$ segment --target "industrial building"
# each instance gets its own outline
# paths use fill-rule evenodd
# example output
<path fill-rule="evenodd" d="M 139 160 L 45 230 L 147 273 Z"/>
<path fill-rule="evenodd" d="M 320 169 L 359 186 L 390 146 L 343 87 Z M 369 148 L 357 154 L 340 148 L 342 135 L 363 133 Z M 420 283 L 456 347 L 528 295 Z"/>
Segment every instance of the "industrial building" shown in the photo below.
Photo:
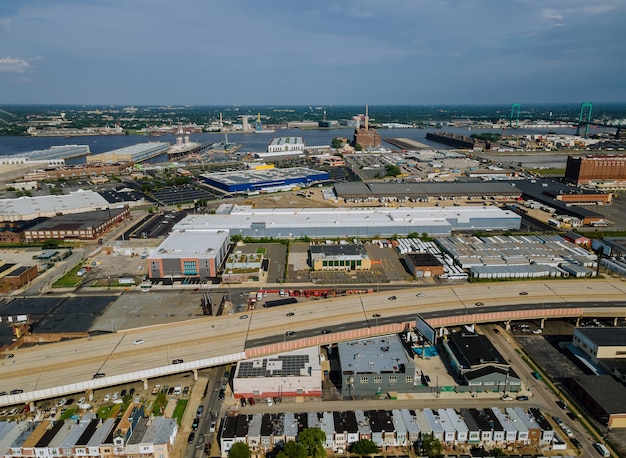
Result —
<path fill-rule="evenodd" d="M 572 344 L 576 351 L 593 365 L 608 374 L 612 375 L 622 382 L 626 382 L 626 327 L 613 327 L 609 328 L 601 327 L 577 327 L 574 331 Z"/>
<path fill-rule="evenodd" d="M 38 276 L 38 270 L 36 266 L 24 266 L 17 264 L 0 261 L 0 292 L 4 294 L 17 290 L 28 284 L 31 281 Z"/>
<path fill-rule="evenodd" d="M 429 253 L 407 253 L 403 259 L 409 271 L 415 278 L 430 277 L 434 276 L 438 277 L 444 274 L 444 266 L 435 256 Z"/>
<path fill-rule="evenodd" d="M 579 375 L 569 379 L 568 385 L 572 393 L 579 401 L 579 405 L 584 406 L 587 411 L 597 420 L 609 428 L 626 428 L 626 389 L 623 384 L 619 382 L 609 375 Z"/>
<path fill-rule="evenodd" d="M 61 146 L 52 146 L 48 149 L 44 150 L 39 150 L 0 157 L 0 164 L 12 165 L 23 164 L 37 164 L 51 166 L 61 166 L 65 165 L 65 159 L 85 156 L 89 154 L 90 150 L 88 145 L 65 145 Z"/>
<path fill-rule="evenodd" d="M 324 245 L 311 245 L 309 249 L 309 259 L 310 265 L 314 271 L 339 270 L 353 271 L 358 270 L 369 270 L 371 267 L 371 261 L 364 246 L 363 245 L 345 244 L 333 245 L 335 244 L 326 244 Z"/>
<path fill-rule="evenodd" d="M 337 348 L 341 369 L 341 394 L 345 396 L 374 395 L 386 394 L 391 392 L 395 395 L 399 392 L 412 392 L 416 386 L 421 386 L 420 375 L 412 360 L 408 356 L 406 351 L 398 335 L 389 335 L 338 343 Z"/>
<path fill-rule="evenodd" d="M 130 212 L 128 207 L 118 209 L 97 210 L 88 212 L 73 214 L 55 216 L 23 231 L 23 236 L 26 241 L 46 240 L 50 239 L 61 240 L 66 239 L 95 240 L 99 238 L 107 232 L 114 226 L 118 224 L 125 219 L 130 218 Z"/>
<path fill-rule="evenodd" d="M 260 253 L 244 253 L 237 251 L 229 255 L 225 264 L 222 279 L 222 283 L 230 283 L 252 281 L 259 281 L 263 273 L 264 254 Z"/>
<path fill-rule="evenodd" d="M 367 149 L 379 148 L 381 144 L 381 136 L 379 135 L 377 130 L 369 127 L 368 107 L 366 105 L 366 113 L 364 117 L 359 116 L 359 122 L 355 128 L 353 141 L 354 145 L 360 145 L 362 148 Z M 363 121 L 363 125 L 361 125 L 361 120 Z"/>
<path fill-rule="evenodd" d="M 122 148 L 104 153 L 88 156 L 86 158 L 87 164 L 124 163 L 138 163 L 155 157 L 167 153 L 170 146 L 167 142 L 149 142 L 147 143 L 141 143 Z"/>
<path fill-rule="evenodd" d="M 176 228 L 147 259 L 148 267 L 148 276 L 152 279 L 159 279 L 166 278 L 179 279 L 196 278 L 201 279 L 216 278 L 228 251 L 230 238 L 228 230 L 207 228 L 194 230 Z"/>
<path fill-rule="evenodd" d="M 622 187 L 626 184 L 626 155 L 589 155 L 581 157 L 568 156 L 567 161 L 565 175 L 566 181 L 579 185 L 586 185 L 606 183 L 614 183 Z"/>
<path fill-rule="evenodd" d="M 267 148 L 268 153 L 286 152 L 297 151 L 303 151 L 305 147 L 304 141 L 302 137 L 279 137 L 272 139 Z"/>
<path fill-rule="evenodd" d="M 262 397 L 292 397 L 303 396 L 322 397 L 322 380 L 321 359 L 318 347 L 311 347 L 286 353 L 248 360 L 238 362 L 233 379 L 233 393 L 236 398 Z"/>
<path fill-rule="evenodd" d="M 273 192 L 287 190 L 297 186 L 308 186 L 314 183 L 328 180 L 329 176 L 327 172 L 319 171 L 301 167 L 293 167 L 295 168 L 280 169 L 274 168 L 259 170 L 253 170 L 213 173 L 200 175 L 201 179 L 210 186 L 227 193 L 246 192 Z"/>
<path fill-rule="evenodd" d="M 349 208 L 283 208 L 261 209 L 231 204 L 222 204 L 213 215 L 194 215 L 186 217 L 174 227 L 179 230 L 208 228 L 215 229 L 228 229 L 232 235 L 256 238 L 268 237 L 285 239 L 306 237 L 317 238 L 353 237 L 360 238 L 388 237 L 394 235 L 406 235 L 414 232 L 438 236 L 449 236 L 453 231 L 502 230 L 519 229 L 521 217 L 513 212 L 492 206 L 484 207 L 453 207 Z"/>

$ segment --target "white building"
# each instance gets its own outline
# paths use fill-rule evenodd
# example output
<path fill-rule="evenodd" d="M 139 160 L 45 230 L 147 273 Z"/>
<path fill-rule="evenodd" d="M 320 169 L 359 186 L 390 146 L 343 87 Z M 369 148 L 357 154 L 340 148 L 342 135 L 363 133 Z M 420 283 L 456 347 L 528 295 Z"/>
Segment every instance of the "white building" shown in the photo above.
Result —
<path fill-rule="evenodd" d="M 284 152 L 291 151 L 300 151 L 304 150 L 305 146 L 304 141 L 302 137 L 280 137 L 272 139 L 267 149 L 268 153 Z"/>

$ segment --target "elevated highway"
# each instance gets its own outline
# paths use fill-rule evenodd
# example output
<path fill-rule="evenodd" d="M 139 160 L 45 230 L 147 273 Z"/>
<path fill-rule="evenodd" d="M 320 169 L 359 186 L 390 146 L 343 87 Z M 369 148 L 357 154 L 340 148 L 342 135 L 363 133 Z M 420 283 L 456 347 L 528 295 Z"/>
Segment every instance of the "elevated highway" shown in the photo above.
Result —
<path fill-rule="evenodd" d="M 261 355 L 400 331 L 415 322 L 415 313 L 421 314 L 435 327 L 485 322 L 577 317 L 626 317 L 626 284 L 618 280 L 592 279 L 472 284 L 403 290 L 393 293 L 396 299 L 389 299 L 390 292 L 324 299 L 226 316 L 198 318 L 179 323 L 133 329 L 95 337 L 29 347 L 12 351 L 15 357 L 0 359 L 0 391 L 24 390 L 18 394 L 0 396 L 0 406 L 22 403 L 110 386 L 172 374 L 207 368 Z M 96 373 L 105 375 L 100 378 L 92 378 Z M 178 364 L 172 364 L 174 360 L 183 360 Z"/>

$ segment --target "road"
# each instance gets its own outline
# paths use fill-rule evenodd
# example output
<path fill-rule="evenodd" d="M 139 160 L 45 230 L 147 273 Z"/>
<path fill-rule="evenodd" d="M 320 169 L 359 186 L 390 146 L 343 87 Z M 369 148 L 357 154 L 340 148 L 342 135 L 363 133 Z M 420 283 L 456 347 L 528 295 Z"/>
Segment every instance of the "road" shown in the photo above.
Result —
<path fill-rule="evenodd" d="M 521 282 L 496 284 L 468 284 L 429 288 L 424 297 L 416 297 L 416 290 L 401 290 L 395 293 L 396 300 L 388 300 L 388 293 L 373 294 L 333 298 L 224 316 L 198 318 L 183 322 L 159 326 L 152 326 L 83 339 L 29 347 L 13 350 L 14 358 L 0 359 L 0 391 L 9 391 L 19 388 L 28 391 L 48 389 L 92 379 L 93 374 L 100 372 L 108 376 L 130 373 L 169 365 L 173 359 L 182 359 L 187 362 L 243 352 L 252 344 L 298 340 L 308 335 L 338 340 L 349 338 L 340 332 L 351 327 L 371 327 L 389 322 L 398 323 L 419 313 L 441 316 L 452 314 L 467 314 L 470 322 L 486 311 L 507 305 L 509 310 L 523 307 L 539 309 L 540 304 L 568 304 L 575 301 L 581 306 L 586 306 L 585 299 L 601 306 L 604 302 L 608 307 L 594 309 L 596 316 L 626 313 L 624 306 L 626 286 L 618 281 L 598 279 L 594 280 Z M 335 335 L 322 336 L 321 329 L 330 329 Z M 143 339 L 143 344 L 133 344 L 136 339 Z M 286 336 L 286 331 L 293 331 L 296 335 Z M 477 301 L 485 304 L 480 307 L 474 306 Z M 523 296 L 518 295 L 522 290 L 529 294 Z M 291 311 L 294 316 L 286 316 Z"/>

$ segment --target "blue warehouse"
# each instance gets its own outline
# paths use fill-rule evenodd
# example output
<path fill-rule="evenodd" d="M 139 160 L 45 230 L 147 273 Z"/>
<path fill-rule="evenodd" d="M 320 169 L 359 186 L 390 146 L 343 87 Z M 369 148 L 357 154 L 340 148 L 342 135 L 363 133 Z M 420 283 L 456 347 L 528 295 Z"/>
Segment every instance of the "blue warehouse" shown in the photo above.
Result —
<path fill-rule="evenodd" d="M 213 173 L 200 175 L 200 178 L 208 185 L 228 193 L 247 192 L 274 192 L 283 190 L 287 190 L 296 186 L 307 186 L 317 182 L 325 181 L 329 179 L 329 173 L 301 167 L 285 169 L 270 168 L 272 169 L 238 171 Z"/>

